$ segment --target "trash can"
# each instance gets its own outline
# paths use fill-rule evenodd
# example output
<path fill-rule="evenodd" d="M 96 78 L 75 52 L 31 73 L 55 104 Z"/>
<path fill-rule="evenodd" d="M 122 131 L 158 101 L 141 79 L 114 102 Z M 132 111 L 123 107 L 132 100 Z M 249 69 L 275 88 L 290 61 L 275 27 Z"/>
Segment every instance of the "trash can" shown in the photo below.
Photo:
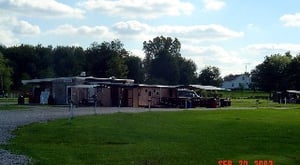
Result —
<path fill-rule="evenodd" d="M 19 95 L 18 99 L 18 103 L 19 105 L 23 105 L 24 103 L 24 96 L 23 95 Z"/>
<path fill-rule="evenodd" d="M 218 106 L 217 100 L 216 99 L 212 99 L 211 106 L 211 108 L 217 108 Z"/>
<path fill-rule="evenodd" d="M 187 105 L 186 108 L 192 108 L 192 100 L 190 99 L 185 100 L 187 101 Z"/>
<path fill-rule="evenodd" d="M 210 108 L 217 108 L 218 106 L 217 99 L 213 98 L 212 98 L 208 100 L 208 104 L 207 107 Z"/>
<path fill-rule="evenodd" d="M 229 106 L 229 100 L 227 99 L 220 99 L 220 107 L 225 107 Z"/>

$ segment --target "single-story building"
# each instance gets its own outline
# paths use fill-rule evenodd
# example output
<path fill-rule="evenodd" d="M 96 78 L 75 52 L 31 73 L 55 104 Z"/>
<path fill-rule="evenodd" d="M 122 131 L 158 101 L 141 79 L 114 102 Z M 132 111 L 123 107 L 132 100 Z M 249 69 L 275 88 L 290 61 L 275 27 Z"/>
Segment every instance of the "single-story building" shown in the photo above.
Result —
<path fill-rule="evenodd" d="M 82 105 L 92 105 L 108 107 L 147 107 L 150 105 L 151 107 L 170 106 L 179 105 L 171 103 L 174 101 L 178 103 L 178 88 L 184 88 L 210 90 L 224 90 L 213 86 L 193 85 L 184 86 L 182 85 L 159 85 L 135 84 L 133 79 L 100 78 L 92 77 L 82 77 L 70 77 L 50 78 L 40 79 L 24 80 L 21 82 L 25 85 L 31 84 L 32 88 L 29 103 L 34 104 L 61 104 L 65 105 L 71 103 L 79 106 Z M 170 102 L 165 102 L 167 100 L 173 100 Z M 182 101 L 186 99 L 179 100 Z"/>
<path fill-rule="evenodd" d="M 22 80 L 23 85 L 31 84 L 32 88 L 30 97 L 29 102 L 39 104 L 67 104 L 71 103 L 78 105 L 86 105 L 95 103 L 99 106 L 104 106 L 108 107 L 113 106 L 138 107 L 144 107 L 149 105 L 149 102 L 153 106 L 157 106 L 160 102 L 162 97 L 176 97 L 176 92 L 177 86 L 155 85 L 139 84 L 134 84 L 134 80 L 130 79 L 101 78 L 90 77 L 62 77 L 58 78 L 35 79 L 29 80 Z"/>
<path fill-rule="evenodd" d="M 300 103 L 300 91 L 296 90 L 288 90 L 284 91 L 279 91 L 273 92 L 272 96 L 272 100 L 275 102 L 282 103 Z"/>
<path fill-rule="evenodd" d="M 129 84 L 133 84 L 135 80 L 129 79 L 124 79 L 106 78 L 84 77 L 77 76 L 75 77 L 68 77 L 52 78 L 38 79 L 26 80 L 22 80 L 22 83 L 25 85 L 29 84 L 32 85 L 32 88 L 29 100 L 30 103 L 47 104 L 51 100 L 55 104 L 69 104 L 71 99 L 75 98 L 74 93 L 72 93 L 72 89 L 81 89 L 78 94 L 78 98 L 83 97 L 89 98 L 97 93 L 96 88 L 98 83 L 110 83 Z"/>

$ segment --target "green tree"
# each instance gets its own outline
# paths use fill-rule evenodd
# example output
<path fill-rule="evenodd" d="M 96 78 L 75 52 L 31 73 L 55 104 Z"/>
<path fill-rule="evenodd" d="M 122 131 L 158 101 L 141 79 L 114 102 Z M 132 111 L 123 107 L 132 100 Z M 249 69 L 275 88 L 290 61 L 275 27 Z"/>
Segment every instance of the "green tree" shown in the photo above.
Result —
<path fill-rule="evenodd" d="M 35 64 L 37 69 L 37 73 L 36 78 L 42 78 L 55 77 L 55 73 L 53 67 L 54 67 L 53 64 L 52 50 L 52 46 L 44 47 L 40 44 L 34 47 L 34 52 L 36 56 L 36 59 Z"/>
<path fill-rule="evenodd" d="M 289 71 L 287 69 L 292 60 L 292 57 L 289 52 L 284 55 L 279 54 L 275 54 L 270 56 L 265 57 L 265 59 L 262 64 L 257 65 L 253 71 L 251 72 L 253 85 L 258 88 L 265 91 L 269 92 L 281 90 L 286 90 L 288 87 L 289 76 L 287 71 Z"/>
<path fill-rule="evenodd" d="M 199 83 L 203 85 L 210 85 L 217 86 L 221 86 L 221 85 L 223 81 L 220 75 L 220 71 L 219 68 L 212 66 L 208 66 L 201 70 L 201 71 L 198 78 Z"/>
<path fill-rule="evenodd" d="M 66 46 L 59 46 L 53 49 L 53 56 L 51 65 L 53 68 L 55 75 L 58 77 L 73 76 L 78 75 L 83 71 L 85 70 L 85 63 L 86 61 L 84 51 L 81 47 L 77 47 L 73 46 L 72 47 Z"/>
<path fill-rule="evenodd" d="M 148 82 L 152 83 L 153 84 L 177 84 L 179 79 L 179 71 L 177 63 L 177 59 L 173 57 L 167 52 L 161 52 L 161 54 L 154 59 L 152 60 L 151 65 L 149 72 L 149 78 L 150 78 Z"/>
<path fill-rule="evenodd" d="M 180 57 L 178 57 L 178 63 L 180 79 L 179 79 L 178 83 L 181 84 L 187 85 L 192 83 L 195 82 L 196 78 L 196 73 L 197 67 L 195 63 L 191 60 L 188 60 L 184 58 Z"/>
<path fill-rule="evenodd" d="M 125 61 L 122 56 L 116 55 L 112 55 L 107 62 L 108 69 L 107 69 L 106 73 L 107 77 L 111 77 L 113 76 L 119 78 L 127 78 L 128 70 L 128 68 L 126 64 L 125 65 Z"/>
<path fill-rule="evenodd" d="M 6 60 L 1 52 L 0 53 L 0 73 L 1 89 L 1 93 L 2 93 L 6 92 L 10 90 L 10 86 L 12 85 L 12 81 L 11 77 L 12 73 L 12 68 L 8 66 L 8 63 L 7 58 Z"/>
<path fill-rule="evenodd" d="M 152 42 L 150 39 L 148 42 L 144 41 L 143 44 L 143 49 L 145 53 L 144 66 L 145 66 L 146 76 L 146 81 L 149 83 L 175 84 L 177 84 L 180 78 L 180 75 L 178 66 L 178 62 L 177 58 L 181 56 L 180 51 L 181 45 L 177 38 L 173 39 L 169 37 L 166 38 L 162 36 L 153 39 Z"/>
<path fill-rule="evenodd" d="M 19 89 L 22 85 L 21 80 L 24 79 L 23 75 L 27 75 L 29 79 L 36 78 L 38 78 L 38 69 L 36 62 L 39 61 L 36 52 L 35 54 L 35 50 L 34 46 L 26 45 L 21 44 L 23 45 L 6 48 L 3 53 L 5 57 L 9 60 L 9 66 L 13 69 L 12 80 L 13 80 L 12 89 Z"/>
<path fill-rule="evenodd" d="M 87 60 L 86 67 L 88 73 L 94 76 L 99 77 L 109 77 L 113 76 L 119 78 L 126 78 L 128 73 L 128 69 L 126 64 L 125 62 L 125 58 L 129 55 L 128 51 L 124 48 L 123 49 L 123 45 L 119 40 L 115 40 L 115 41 L 108 42 L 104 42 L 100 44 L 96 42 L 92 43 L 90 47 L 85 51 Z"/>
<path fill-rule="evenodd" d="M 297 56 L 293 58 L 287 67 L 287 73 L 286 73 L 288 76 L 288 88 L 291 89 L 300 90 L 300 54 L 297 55 Z"/>
<path fill-rule="evenodd" d="M 136 80 L 135 81 L 135 83 L 143 83 L 144 81 L 144 73 L 143 64 L 141 58 L 134 56 L 129 56 L 125 58 L 126 64 L 128 68 L 128 73 L 127 78 L 132 79 Z"/>

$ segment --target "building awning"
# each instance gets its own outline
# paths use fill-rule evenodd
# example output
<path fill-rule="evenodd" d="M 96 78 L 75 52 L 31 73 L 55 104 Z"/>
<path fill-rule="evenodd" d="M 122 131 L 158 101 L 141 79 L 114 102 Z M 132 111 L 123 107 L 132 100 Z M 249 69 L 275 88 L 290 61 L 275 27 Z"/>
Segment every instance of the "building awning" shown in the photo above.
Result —
<path fill-rule="evenodd" d="M 223 90 L 227 90 L 225 88 L 221 88 L 213 86 L 205 85 L 191 84 L 192 85 L 188 85 L 188 87 L 193 88 L 205 90 L 218 91 Z"/>
<path fill-rule="evenodd" d="M 86 79 L 85 80 L 91 83 L 107 82 L 116 83 L 131 84 L 135 83 L 134 82 L 134 80 L 132 79 L 118 79 L 113 77 L 105 78 L 90 77 L 86 77 Z"/>
<path fill-rule="evenodd" d="M 87 85 L 81 84 L 83 85 L 79 85 L 67 86 L 70 88 L 96 88 L 100 85 Z"/>
<path fill-rule="evenodd" d="M 89 76 L 91 77 L 82 77 L 76 76 L 74 77 L 64 77 L 52 78 L 36 79 L 26 80 L 22 80 L 22 84 L 26 85 L 29 84 L 49 83 L 60 80 L 67 81 L 72 81 L 73 79 L 85 81 L 92 84 L 103 83 L 116 83 L 129 84 L 133 84 L 134 82 L 134 80 L 130 79 L 118 79 L 110 77 L 111 78 L 100 78 Z"/>
<path fill-rule="evenodd" d="M 49 83 L 57 79 L 55 78 L 46 78 L 44 79 L 38 79 L 24 80 L 20 81 L 23 82 L 21 83 L 25 85 L 30 84 L 46 83 Z"/>
<path fill-rule="evenodd" d="M 288 93 L 300 94 L 300 91 L 294 90 L 287 90 Z"/>
<path fill-rule="evenodd" d="M 155 88 L 177 88 L 181 86 L 175 85 L 162 85 L 148 84 L 136 84 L 140 87 L 144 87 Z"/>

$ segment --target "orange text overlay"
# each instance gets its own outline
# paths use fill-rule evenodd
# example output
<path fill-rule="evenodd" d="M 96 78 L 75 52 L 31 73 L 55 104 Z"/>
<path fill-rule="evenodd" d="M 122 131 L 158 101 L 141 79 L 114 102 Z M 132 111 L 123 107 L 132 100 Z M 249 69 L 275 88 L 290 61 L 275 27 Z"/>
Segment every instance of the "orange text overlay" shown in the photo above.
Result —
<path fill-rule="evenodd" d="M 247 161 L 249 160 L 239 160 L 236 162 L 231 161 L 233 160 L 219 160 L 218 163 L 218 165 L 274 165 L 274 161 L 272 160 L 255 160 L 252 162 Z"/>

